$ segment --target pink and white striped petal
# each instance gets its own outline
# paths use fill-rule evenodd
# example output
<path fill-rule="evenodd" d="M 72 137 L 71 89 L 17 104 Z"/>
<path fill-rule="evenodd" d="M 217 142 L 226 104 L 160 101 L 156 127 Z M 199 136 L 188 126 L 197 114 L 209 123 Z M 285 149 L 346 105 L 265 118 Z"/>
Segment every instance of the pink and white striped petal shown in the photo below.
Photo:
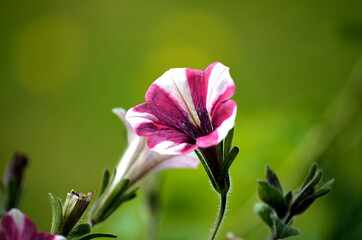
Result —
<path fill-rule="evenodd" d="M 34 223 L 18 209 L 11 209 L 2 219 L 2 230 L 0 233 L 1 240 L 5 239 L 8 240 L 67 240 L 63 236 L 50 234 L 45 232 L 39 232 L 36 227 Z"/>
<path fill-rule="evenodd" d="M 198 147 L 204 148 L 216 145 L 224 139 L 229 130 L 233 128 L 236 114 L 236 104 L 233 100 L 228 100 L 235 92 L 235 86 L 229 73 L 229 69 L 220 63 L 216 62 L 207 67 L 204 71 L 196 70 L 185 68 L 175 69 L 171 69 L 164 74 L 151 85 L 146 94 L 145 98 L 147 102 L 130 109 L 127 113 L 126 118 L 134 129 L 137 135 L 141 136 L 148 137 L 148 144 L 149 148 L 162 154 L 186 154 Z"/>

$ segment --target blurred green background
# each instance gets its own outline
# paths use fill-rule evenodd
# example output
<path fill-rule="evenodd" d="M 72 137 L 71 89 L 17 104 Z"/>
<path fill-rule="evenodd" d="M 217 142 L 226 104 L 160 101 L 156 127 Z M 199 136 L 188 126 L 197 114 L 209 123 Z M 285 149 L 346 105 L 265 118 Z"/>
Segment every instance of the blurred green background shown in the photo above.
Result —
<path fill-rule="evenodd" d="M 336 1 L 117 1 L 0 1 L 0 169 L 2 173 L 14 150 L 19 150 L 29 155 L 31 163 L 26 174 L 26 186 L 22 210 L 44 231 L 49 231 L 51 216 L 47 192 L 64 199 L 67 192 L 73 188 L 80 192 L 88 192 L 98 188 L 104 166 L 112 168 L 118 161 L 126 145 L 125 130 L 121 122 L 110 110 L 115 107 L 129 108 L 144 101 L 144 95 L 149 85 L 169 68 L 184 67 L 203 69 L 216 60 L 229 67 L 237 88 L 234 98 L 238 104 L 235 143 L 240 147 L 241 152 L 231 169 L 232 187 L 227 215 L 219 235 L 222 240 L 228 231 L 247 240 L 267 239 L 268 231 L 253 212 L 253 205 L 256 200 L 256 178 L 264 178 L 264 167 L 267 162 L 279 174 L 286 190 L 298 187 L 312 162 L 316 160 L 325 171 L 325 179 L 334 177 L 336 181 L 333 193 L 317 201 L 307 213 L 296 219 L 294 226 L 303 233 L 293 239 L 362 239 L 362 193 L 361 189 L 362 147 L 361 81 L 362 59 L 362 1 L 354 0 Z M 161 199 L 162 205 L 159 239 L 165 240 L 206 239 L 216 214 L 218 198 L 211 188 L 202 166 L 197 170 L 169 170 L 164 173 Z M 124 204 L 109 221 L 94 230 L 115 233 L 122 239 L 147 239 L 147 216 L 142 188 L 136 200 Z"/>

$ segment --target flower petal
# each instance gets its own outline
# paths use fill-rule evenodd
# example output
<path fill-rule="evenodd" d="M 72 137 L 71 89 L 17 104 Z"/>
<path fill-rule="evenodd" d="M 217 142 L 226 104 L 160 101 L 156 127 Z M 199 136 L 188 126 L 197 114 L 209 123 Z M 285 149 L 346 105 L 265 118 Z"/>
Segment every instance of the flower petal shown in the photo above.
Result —
<path fill-rule="evenodd" d="M 7 237 L 3 239 L 12 240 L 17 240 L 17 234 L 18 236 L 17 230 L 17 226 L 15 221 L 11 215 L 7 214 L 2 218 L 2 231 L 0 234 L 1 234 Z"/>
<path fill-rule="evenodd" d="M 36 238 L 36 240 L 66 240 L 66 238 L 62 236 L 58 235 L 54 235 L 46 232 L 38 232 Z"/>
<path fill-rule="evenodd" d="M 29 218 L 24 215 L 24 226 L 22 230 L 23 231 L 19 231 L 20 236 L 19 240 L 33 240 L 33 239 L 37 234 L 37 229 L 35 225 Z M 19 228 L 18 230 L 20 230 Z"/>
<path fill-rule="evenodd" d="M 132 127 L 126 119 L 126 110 L 122 108 L 116 108 L 112 109 L 112 112 L 116 114 L 123 122 L 127 130 L 127 134 L 128 144 L 137 138 L 139 138 L 135 133 L 133 128 Z"/>
<path fill-rule="evenodd" d="M 177 154 L 181 153 L 185 154 L 194 150 L 195 139 L 184 133 L 184 131 L 188 132 L 188 128 L 184 125 L 193 125 L 189 122 L 186 123 L 181 120 L 176 124 L 178 116 L 172 117 L 178 114 L 172 115 L 172 112 L 167 114 L 161 111 L 157 111 L 158 107 L 150 103 L 144 103 L 128 110 L 126 118 L 133 127 L 138 135 L 148 137 L 148 147 L 152 150 L 160 153 L 161 154 Z M 175 128 L 173 125 L 177 124 L 180 128 Z M 174 123 L 170 126 L 170 122 Z M 168 124 L 164 123 L 168 121 Z M 164 121 L 159 120 L 160 118 Z"/>
<path fill-rule="evenodd" d="M 172 128 L 154 123 L 147 123 L 140 126 L 137 130 L 142 133 L 148 136 L 147 143 L 148 147 L 152 150 L 157 152 L 161 154 L 186 154 L 192 151 L 196 148 L 195 145 L 195 141 L 187 135 Z"/>
<path fill-rule="evenodd" d="M 221 102 L 232 97 L 235 92 L 235 86 L 233 81 L 229 73 L 229 68 L 218 62 L 217 62 L 210 65 L 205 69 L 204 73 L 206 78 L 208 77 L 207 98 L 206 107 L 209 113 L 211 113 L 214 111 L 214 107 Z"/>
<path fill-rule="evenodd" d="M 237 107 L 235 102 L 232 100 L 226 100 L 216 106 L 212 115 L 212 124 L 215 130 L 209 135 L 198 138 L 196 143 L 197 147 L 205 148 L 216 145 L 222 141 L 226 136 L 230 130 L 234 127 L 234 125 L 236 114 Z"/>
<path fill-rule="evenodd" d="M 157 171 L 166 169 L 183 168 L 192 168 L 196 169 L 199 163 L 199 159 L 197 157 L 194 153 L 191 153 L 187 155 L 164 155 L 161 157 L 162 159 L 160 163 L 153 169 L 153 171 Z"/>

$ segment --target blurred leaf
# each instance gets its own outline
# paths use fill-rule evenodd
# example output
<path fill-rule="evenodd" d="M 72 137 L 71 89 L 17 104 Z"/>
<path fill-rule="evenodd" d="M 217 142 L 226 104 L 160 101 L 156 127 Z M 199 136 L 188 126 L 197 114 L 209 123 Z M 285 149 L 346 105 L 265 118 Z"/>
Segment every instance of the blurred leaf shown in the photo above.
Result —
<path fill-rule="evenodd" d="M 285 198 L 286 203 L 288 207 L 288 209 L 293 199 L 293 195 L 291 191 L 290 191 L 285 195 L 284 199 Z"/>
<path fill-rule="evenodd" d="M 328 188 L 324 188 L 317 191 L 311 195 L 307 197 L 293 207 L 292 211 L 293 215 L 299 215 L 301 214 L 309 208 L 317 198 L 319 198 L 331 192 L 331 188 L 327 187 Z"/>
<path fill-rule="evenodd" d="M 298 193 L 295 198 L 295 202 L 301 201 L 303 199 L 307 196 L 313 194 L 314 190 L 314 188 L 320 181 L 323 175 L 322 170 L 317 170 L 311 180 L 304 185 L 304 187 L 302 187 Z"/>
<path fill-rule="evenodd" d="M 74 227 L 68 235 L 67 238 L 68 240 L 82 236 L 91 232 L 91 228 L 90 224 L 86 223 L 82 224 L 80 224 Z"/>
<path fill-rule="evenodd" d="M 282 187 L 278 178 L 274 171 L 268 166 L 270 165 L 266 165 L 266 175 L 265 177 L 268 184 L 276 188 L 282 195 L 284 194 L 283 191 Z"/>
<path fill-rule="evenodd" d="M 274 218 L 274 226 L 276 235 L 278 239 L 282 239 L 293 236 L 296 236 L 300 234 L 299 231 L 293 228 L 288 226 L 281 221 L 277 218 Z"/>
<path fill-rule="evenodd" d="M 109 169 L 105 168 L 107 169 L 104 169 L 101 185 L 99 193 L 98 198 L 103 194 L 109 183 L 110 177 L 110 173 Z"/>
<path fill-rule="evenodd" d="M 55 199 L 51 193 L 48 193 L 49 197 L 51 206 L 52 215 L 51 230 L 50 232 L 54 234 L 56 234 L 60 225 L 62 224 L 63 217 L 62 208 L 62 204 L 60 200 L 61 199 Z"/>
<path fill-rule="evenodd" d="M 267 182 L 258 180 L 258 194 L 260 199 L 271 207 L 276 211 L 279 218 L 283 218 L 287 212 L 288 211 L 288 207 L 286 202 L 284 198 L 278 190 L 268 184 Z"/>
<path fill-rule="evenodd" d="M 274 210 L 267 205 L 266 205 L 262 203 L 256 203 L 254 206 L 254 210 L 257 215 L 272 229 L 273 227 L 273 217 L 271 216 L 275 216 L 276 218 L 276 214 Z"/>
<path fill-rule="evenodd" d="M 80 240 L 88 240 L 96 238 L 117 238 L 117 236 L 115 235 L 110 234 L 98 233 L 93 233 L 95 234 L 90 234 L 79 239 Z"/>
<path fill-rule="evenodd" d="M 315 173 L 317 169 L 317 164 L 315 163 L 313 163 L 310 169 L 304 182 L 302 186 L 302 188 L 306 186 L 311 180 L 315 175 Z"/>

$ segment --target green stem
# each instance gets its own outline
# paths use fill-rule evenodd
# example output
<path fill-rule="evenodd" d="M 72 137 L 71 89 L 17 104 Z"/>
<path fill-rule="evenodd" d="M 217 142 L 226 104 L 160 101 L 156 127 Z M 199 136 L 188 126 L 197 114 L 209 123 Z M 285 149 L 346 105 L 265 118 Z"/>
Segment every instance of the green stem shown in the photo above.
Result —
<path fill-rule="evenodd" d="M 219 212 L 216 219 L 209 237 L 209 240 L 214 240 L 220 227 L 222 221 L 225 213 L 227 200 L 227 193 L 221 195 L 221 199 Z"/>
<path fill-rule="evenodd" d="M 273 233 L 270 233 L 268 240 L 277 240 L 277 239 L 276 235 L 272 232 Z"/>

